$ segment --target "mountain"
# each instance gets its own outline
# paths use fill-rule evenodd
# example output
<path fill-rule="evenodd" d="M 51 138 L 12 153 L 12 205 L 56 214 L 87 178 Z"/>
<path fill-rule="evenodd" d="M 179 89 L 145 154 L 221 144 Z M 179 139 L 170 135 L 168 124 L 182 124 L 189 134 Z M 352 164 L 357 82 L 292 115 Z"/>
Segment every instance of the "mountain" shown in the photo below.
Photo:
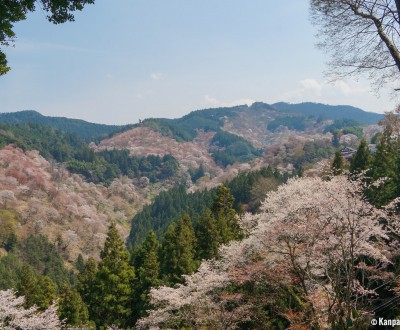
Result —
<path fill-rule="evenodd" d="M 335 105 L 337 106 L 308 102 L 297 104 L 293 104 L 282 102 L 271 104 L 271 107 L 285 113 L 293 113 L 300 114 L 304 116 L 312 116 L 319 117 L 326 120 L 351 119 L 355 120 L 364 125 L 370 125 L 377 124 L 385 115 L 371 112 L 367 112 L 363 110 L 352 106 L 344 105 Z M 256 103 L 252 106 L 258 106 Z"/>
<path fill-rule="evenodd" d="M 113 125 L 97 124 L 78 119 L 73 119 L 62 117 L 57 117 L 45 116 L 33 110 L 27 110 L 11 113 L 0 113 L 0 123 L 14 124 L 29 123 L 36 123 L 52 127 L 53 128 L 62 130 L 76 135 L 88 142 L 98 140 L 116 132 L 118 132 L 126 128 L 126 125 Z"/>

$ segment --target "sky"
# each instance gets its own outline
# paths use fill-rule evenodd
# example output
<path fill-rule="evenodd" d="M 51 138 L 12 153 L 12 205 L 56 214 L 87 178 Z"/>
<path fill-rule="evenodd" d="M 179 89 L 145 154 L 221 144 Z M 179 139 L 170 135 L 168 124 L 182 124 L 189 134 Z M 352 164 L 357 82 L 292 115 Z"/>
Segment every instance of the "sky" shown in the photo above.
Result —
<path fill-rule="evenodd" d="M 377 96 L 366 79 L 329 82 L 324 75 L 329 57 L 315 47 L 317 29 L 310 23 L 308 0 L 279 1 L 275 0 L 201 0 L 96 0 L 95 5 L 90 5 L 75 15 L 75 22 L 56 25 L 49 23 L 42 9 L 28 15 L 26 20 L 15 24 L 16 39 L 15 47 L 4 48 L 12 70 L 0 79 L 0 112 L 13 112 L 23 110 L 35 110 L 45 115 L 84 119 L 91 122 L 111 124 L 137 123 L 139 119 L 153 117 L 178 118 L 194 110 L 259 102 L 272 103 L 281 101 L 295 103 L 310 101 L 331 104 L 347 104 L 369 111 L 382 113 L 393 109 L 396 103 L 384 89 Z"/>

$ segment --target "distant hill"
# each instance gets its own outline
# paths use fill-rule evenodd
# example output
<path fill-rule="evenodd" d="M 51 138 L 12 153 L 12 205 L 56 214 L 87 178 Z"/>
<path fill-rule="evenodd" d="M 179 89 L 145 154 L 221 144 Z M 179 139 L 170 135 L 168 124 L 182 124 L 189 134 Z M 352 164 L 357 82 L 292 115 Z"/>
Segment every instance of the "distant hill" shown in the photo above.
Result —
<path fill-rule="evenodd" d="M 117 125 L 113 125 L 97 124 L 78 119 L 73 119 L 62 117 L 55 117 L 45 116 L 33 110 L 27 110 L 11 113 L 0 113 L 0 123 L 14 124 L 33 123 L 49 126 L 53 128 L 62 130 L 76 135 L 88 142 L 99 140 L 113 134 L 124 130 L 128 125 L 121 126 Z"/>
<path fill-rule="evenodd" d="M 282 112 L 300 114 L 306 116 L 311 116 L 320 117 L 325 120 L 329 119 L 333 120 L 340 119 L 351 119 L 365 125 L 371 125 L 376 124 L 385 116 L 382 114 L 368 112 L 352 106 L 344 105 L 339 105 L 333 106 L 324 104 L 307 102 L 298 104 L 292 104 L 281 102 L 270 105 L 264 105 L 266 107 L 278 110 Z"/>

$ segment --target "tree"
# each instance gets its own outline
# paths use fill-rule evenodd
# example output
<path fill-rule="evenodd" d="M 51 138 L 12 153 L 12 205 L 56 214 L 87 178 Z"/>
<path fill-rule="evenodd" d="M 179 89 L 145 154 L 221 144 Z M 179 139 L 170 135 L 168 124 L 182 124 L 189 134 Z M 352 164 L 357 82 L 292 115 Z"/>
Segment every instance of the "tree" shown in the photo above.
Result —
<path fill-rule="evenodd" d="M 354 155 L 351 161 L 350 168 L 350 172 L 353 173 L 359 173 L 363 171 L 368 169 L 370 164 L 371 158 L 371 154 L 365 139 L 362 139 L 356 153 Z"/>
<path fill-rule="evenodd" d="M 219 242 L 221 241 L 219 232 L 217 226 L 216 220 L 213 215 L 210 209 L 206 209 L 205 213 L 201 216 L 197 224 L 196 229 L 196 236 L 198 243 L 199 248 L 197 254 L 199 259 L 203 259 L 208 260 L 217 257 L 218 253 Z"/>
<path fill-rule="evenodd" d="M 146 239 L 143 243 L 137 255 L 135 262 L 135 266 L 137 270 L 137 274 L 138 280 L 136 293 L 137 299 L 135 303 L 136 316 L 143 316 L 146 311 L 150 308 L 150 301 L 149 294 L 151 287 L 155 287 L 159 284 L 160 266 L 158 255 L 159 255 L 159 243 L 154 232 L 152 230 Z"/>
<path fill-rule="evenodd" d="M 320 41 L 317 45 L 331 54 L 330 69 L 329 73 L 335 77 L 343 77 L 349 75 L 368 73 L 370 78 L 377 88 L 390 81 L 396 81 L 399 75 L 400 67 L 400 54 L 399 50 L 400 42 L 399 34 L 400 22 L 399 18 L 400 0 L 378 0 L 374 1 L 360 0 L 311 0 L 311 16 L 314 23 L 319 26 L 319 35 Z"/>
<path fill-rule="evenodd" d="M 64 283 L 61 288 L 59 296 L 58 307 L 58 314 L 60 319 L 64 320 L 69 325 L 76 326 L 88 323 L 89 318 L 89 314 L 88 309 L 82 299 L 80 295 L 75 289 L 71 288 L 68 284 Z"/>
<path fill-rule="evenodd" d="M 86 305 L 88 309 L 90 317 L 94 316 L 96 312 L 96 283 L 97 263 L 93 258 L 89 258 L 85 264 L 84 268 L 80 272 L 78 276 L 78 283 L 77 288 L 80 295 L 82 299 Z"/>
<path fill-rule="evenodd" d="M 185 214 L 178 222 L 175 226 L 170 225 L 165 236 L 165 240 L 162 249 L 162 267 L 163 279 L 168 283 L 177 283 L 183 281 L 182 275 L 186 274 L 190 274 L 197 269 L 198 263 L 195 259 L 195 251 L 196 239 L 189 215 Z"/>
<path fill-rule="evenodd" d="M 74 19 L 73 12 L 78 10 L 81 11 L 85 5 L 94 3 L 94 0 L 66 0 L 62 1 L 56 0 L 23 0 L 19 1 L 0 1 L 0 46 L 8 46 L 12 44 L 15 38 L 15 33 L 13 30 L 15 23 L 26 19 L 26 15 L 30 12 L 34 12 L 38 5 L 42 11 L 48 13 L 47 18 L 52 23 L 57 24 L 75 20 Z M 0 75 L 7 73 L 10 69 L 7 65 L 6 55 L 0 50 Z"/>
<path fill-rule="evenodd" d="M 338 175 L 342 174 L 344 167 L 344 161 L 339 151 L 336 151 L 335 154 L 332 164 L 331 168 L 334 175 Z"/>
<path fill-rule="evenodd" d="M 35 304 L 39 309 L 44 310 L 50 306 L 56 298 L 56 286 L 52 280 L 47 276 L 39 275 L 34 272 L 30 266 L 24 265 L 21 270 L 17 287 L 18 289 L 18 294 L 25 297 L 25 307 L 31 307 Z"/>
<path fill-rule="evenodd" d="M 55 305 L 53 305 L 41 313 L 37 313 L 37 307 L 32 307 L 26 310 L 23 306 L 25 305 L 25 300 L 23 296 L 17 298 L 12 290 L 8 290 L 6 291 L 0 291 L 0 328 L 4 330 L 22 329 L 37 330 L 47 329 L 50 330 L 58 330 L 63 329 L 63 322 L 60 321 L 57 315 L 57 309 Z"/>
<path fill-rule="evenodd" d="M 123 326 L 128 322 L 132 312 L 131 307 L 133 295 L 132 288 L 134 287 L 135 275 L 134 267 L 129 264 L 130 257 L 125 245 L 118 232 L 114 222 L 109 229 L 104 247 L 100 254 L 101 260 L 98 265 L 95 282 L 95 300 L 96 306 L 90 306 L 95 311 L 95 315 L 91 315 L 98 326 L 111 325 Z"/>
<path fill-rule="evenodd" d="M 217 222 L 218 230 L 220 231 L 220 235 L 221 243 L 225 244 L 232 240 L 241 238 L 241 233 L 236 214 L 235 210 L 233 208 L 234 197 L 230 193 L 229 189 L 224 185 L 220 185 L 217 189 L 217 194 L 213 206 L 212 210 L 214 213 Z"/>
<path fill-rule="evenodd" d="M 245 301 L 241 302 L 240 298 L 253 283 L 278 290 L 283 286 L 290 294 L 287 305 L 276 304 L 275 295 L 273 290 L 271 296 L 260 296 L 262 305 L 270 307 L 274 314 L 285 317 L 290 326 L 284 328 L 301 329 L 351 329 L 361 319 L 369 314 L 367 307 L 378 283 L 385 282 L 390 276 L 385 267 L 389 262 L 386 256 L 388 236 L 381 222 L 388 215 L 382 210 L 376 210 L 363 196 L 364 183 L 355 180 L 351 181 L 344 175 L 325 180 L 318 178 L 308 178 L 292 179 L 269 194 L 263 203 L 259 214 L 246 214 L 239 221 L 249 235 L 241 241 L 231 242 L 220 249 L 221 259 L 203 262 L 197 273 L 185 277 L 185 283 L 174 287 L 162 287 L 151 290 L 152 299 L 157 308 L 147 317 L 138 322 L 139 328 L 156 327 L 179 328 L 236 329 L 246 319 L 252 319 L 258 302 Z M 234 287 L 242 286 L 236 297 L 235 304 L 229 298 L 235 295 Z M 291 308 L 290 300 L 295 300 L 298 310 Z M 283 328 L 270 326 L 264 324 L 264 328 Z"/>

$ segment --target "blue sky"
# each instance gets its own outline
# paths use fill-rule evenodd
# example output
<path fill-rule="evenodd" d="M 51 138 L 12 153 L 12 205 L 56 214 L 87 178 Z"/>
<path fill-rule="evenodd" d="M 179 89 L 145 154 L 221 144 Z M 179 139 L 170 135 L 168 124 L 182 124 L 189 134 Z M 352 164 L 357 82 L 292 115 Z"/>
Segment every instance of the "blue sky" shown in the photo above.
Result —
<path fill-rule="evenodd" d="M 309 23 L 308 0 L 279 1 L 275 0 L 201 0 L 96 0 L 96 4 L 86 7 L 83 12 L 77 14 L 75 22 L 56 25 L 47 22 L 41 10 L 29 15 L 27 20 L 14 25 L 17 36 L 15 47 L 5 49 L 12 71 L 0 78 L 0 112 L 11 112 L 28 109 L 36 110 L 46 115 L 79 118 L 93 122 L 113 124 L 134 123 L 141 119 L 152 117 L 176 118 L 197 109 L 248 103 L 259 101 L 270 103 L 283 101 L 295 103 L 305 101 L 353 105 L 368 111 L 380 112 L 392 110 L 395 103 L 383 90 L 379 98 L 371 91 L 368 82 L 362 79 L 328 83 L 323 74 L 328 57 L 314 46 L 316 29 Z"/>

